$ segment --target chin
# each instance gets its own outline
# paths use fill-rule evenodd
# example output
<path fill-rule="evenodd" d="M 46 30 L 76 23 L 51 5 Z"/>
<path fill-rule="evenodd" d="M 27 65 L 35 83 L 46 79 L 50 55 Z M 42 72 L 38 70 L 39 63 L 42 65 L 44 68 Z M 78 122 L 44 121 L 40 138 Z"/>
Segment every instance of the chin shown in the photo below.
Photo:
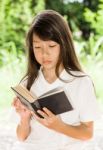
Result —
<path fill-rule="evenodd" d="M 42 65 L 43 67 L 44 68 L 50 70 L 48 69 L 52 69 L 56 67 L 52 65 Z"/>

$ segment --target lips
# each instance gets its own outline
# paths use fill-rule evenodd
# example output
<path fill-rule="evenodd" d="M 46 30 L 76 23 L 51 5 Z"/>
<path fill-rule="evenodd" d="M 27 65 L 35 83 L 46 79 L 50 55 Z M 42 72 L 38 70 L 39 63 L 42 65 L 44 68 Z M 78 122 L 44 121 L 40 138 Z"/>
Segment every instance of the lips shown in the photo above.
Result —
<path fill-rule="evenodd" d="M 47 64 L 52 62 L 49 60 L 45 60 L 42 62 Z"/>

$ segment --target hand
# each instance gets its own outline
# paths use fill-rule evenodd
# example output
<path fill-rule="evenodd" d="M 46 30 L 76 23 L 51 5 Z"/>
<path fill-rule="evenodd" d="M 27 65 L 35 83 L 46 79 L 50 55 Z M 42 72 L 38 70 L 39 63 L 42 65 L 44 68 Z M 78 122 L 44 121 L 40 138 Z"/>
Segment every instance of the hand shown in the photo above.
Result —
<path fill-rule="evenodd" d="M 49 110 L 47 108 L 43 108 L 43 111 L 39 110 L 37 112 L 44 118 L 41 118 L 38 116 L 33 112 L 32 111 L 33 116 L 37 119 L 36 120 L 45 126 L 50 129 L 52 129 L 56 131 L 60 131 L 63 126 L 64 122 L 60 119 L 60 117 L 54 114 Z"/>
<path fill-rule="evenodd" d="M 31 111 L 27 109 L 27 107 L 23 105 L 19 99 L 19 98 L 16 97 L 13 99 L 12 106 L 14 106 L 17 113 L 19 113 L 19 114 L 22 120 L 23 119 L 26 120 L 24 119 L 29 120 L 30 120 L 31 116 Z"/>

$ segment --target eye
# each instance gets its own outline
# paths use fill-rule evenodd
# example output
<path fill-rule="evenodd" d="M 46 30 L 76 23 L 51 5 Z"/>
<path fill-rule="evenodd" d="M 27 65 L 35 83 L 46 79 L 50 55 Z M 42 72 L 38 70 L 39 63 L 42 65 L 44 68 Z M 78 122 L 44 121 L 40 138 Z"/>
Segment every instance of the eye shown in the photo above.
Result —
<path fill-rule="evenodd" d="M 37 47 L 39 46 L 33 48 L 39 49 L 42 47 Z"/>
<path fill-rule="evenodd" d="M 57 45 L 51 45 L 48 47 L 55 47 Z"/>

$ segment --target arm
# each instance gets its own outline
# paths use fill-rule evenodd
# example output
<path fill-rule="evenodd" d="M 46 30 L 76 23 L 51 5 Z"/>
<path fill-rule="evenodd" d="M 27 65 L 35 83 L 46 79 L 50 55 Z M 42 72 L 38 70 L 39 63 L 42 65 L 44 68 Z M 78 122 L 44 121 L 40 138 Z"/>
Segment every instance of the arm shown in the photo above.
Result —
<path fill-rule="evenodd" d="M 18 124 L 16 132 L 17 134 L 17 136 L 20 141 L 24 141 L 29 135 L 31 131 L 30 122 L 26 120 L 21 120 L 20 124 Z"/>
<path fill-rule="evenodd" d="M 93 122 L 89 122 L 85 123 L 81 123 L 80 125 L 77 126 L 74 126 L 64 123 L 61 124 L 58 129 L 55 130 L 63 134 L 71 137 L 74 138 L 82 140 L 87 140 L 91 138 L 92 138 L 93 134 Z"/>
<path fill-rule="evenodd" d="M 12 103 L 16 110 L 16 111 L 20 116 L 20 123 L 18 125 L 16 130 L 17 136 L 20 141 L 24 141 L 29 135 L 31 131 L 30 122 L 31 117 L 31 113 L 30 110 L 29 110 L 22 104 L 18 98 L 14 98 L 14 99 L 13 103 Z"/>
<path fill-rule="evenodd" d="M 73 126 L 65 123 L 57 116 L 54 115 L 51 111 L 46 108 L 42 110 L 44 110 L 45 111 L 40 111 L 39 109 L 38 113 L 44 117 L 44 119 L 40 118 L 35 114 L 33 113 L 35 118 L 42 124 L 47 127 L 60 133 L 71 137 L 74 138 L 82 140 L 86 140 L 91 138 L 93 134 L 93 122 L 84 122 L 86 123 L 81 122 L 81 124 L 77 126 Z"/>

